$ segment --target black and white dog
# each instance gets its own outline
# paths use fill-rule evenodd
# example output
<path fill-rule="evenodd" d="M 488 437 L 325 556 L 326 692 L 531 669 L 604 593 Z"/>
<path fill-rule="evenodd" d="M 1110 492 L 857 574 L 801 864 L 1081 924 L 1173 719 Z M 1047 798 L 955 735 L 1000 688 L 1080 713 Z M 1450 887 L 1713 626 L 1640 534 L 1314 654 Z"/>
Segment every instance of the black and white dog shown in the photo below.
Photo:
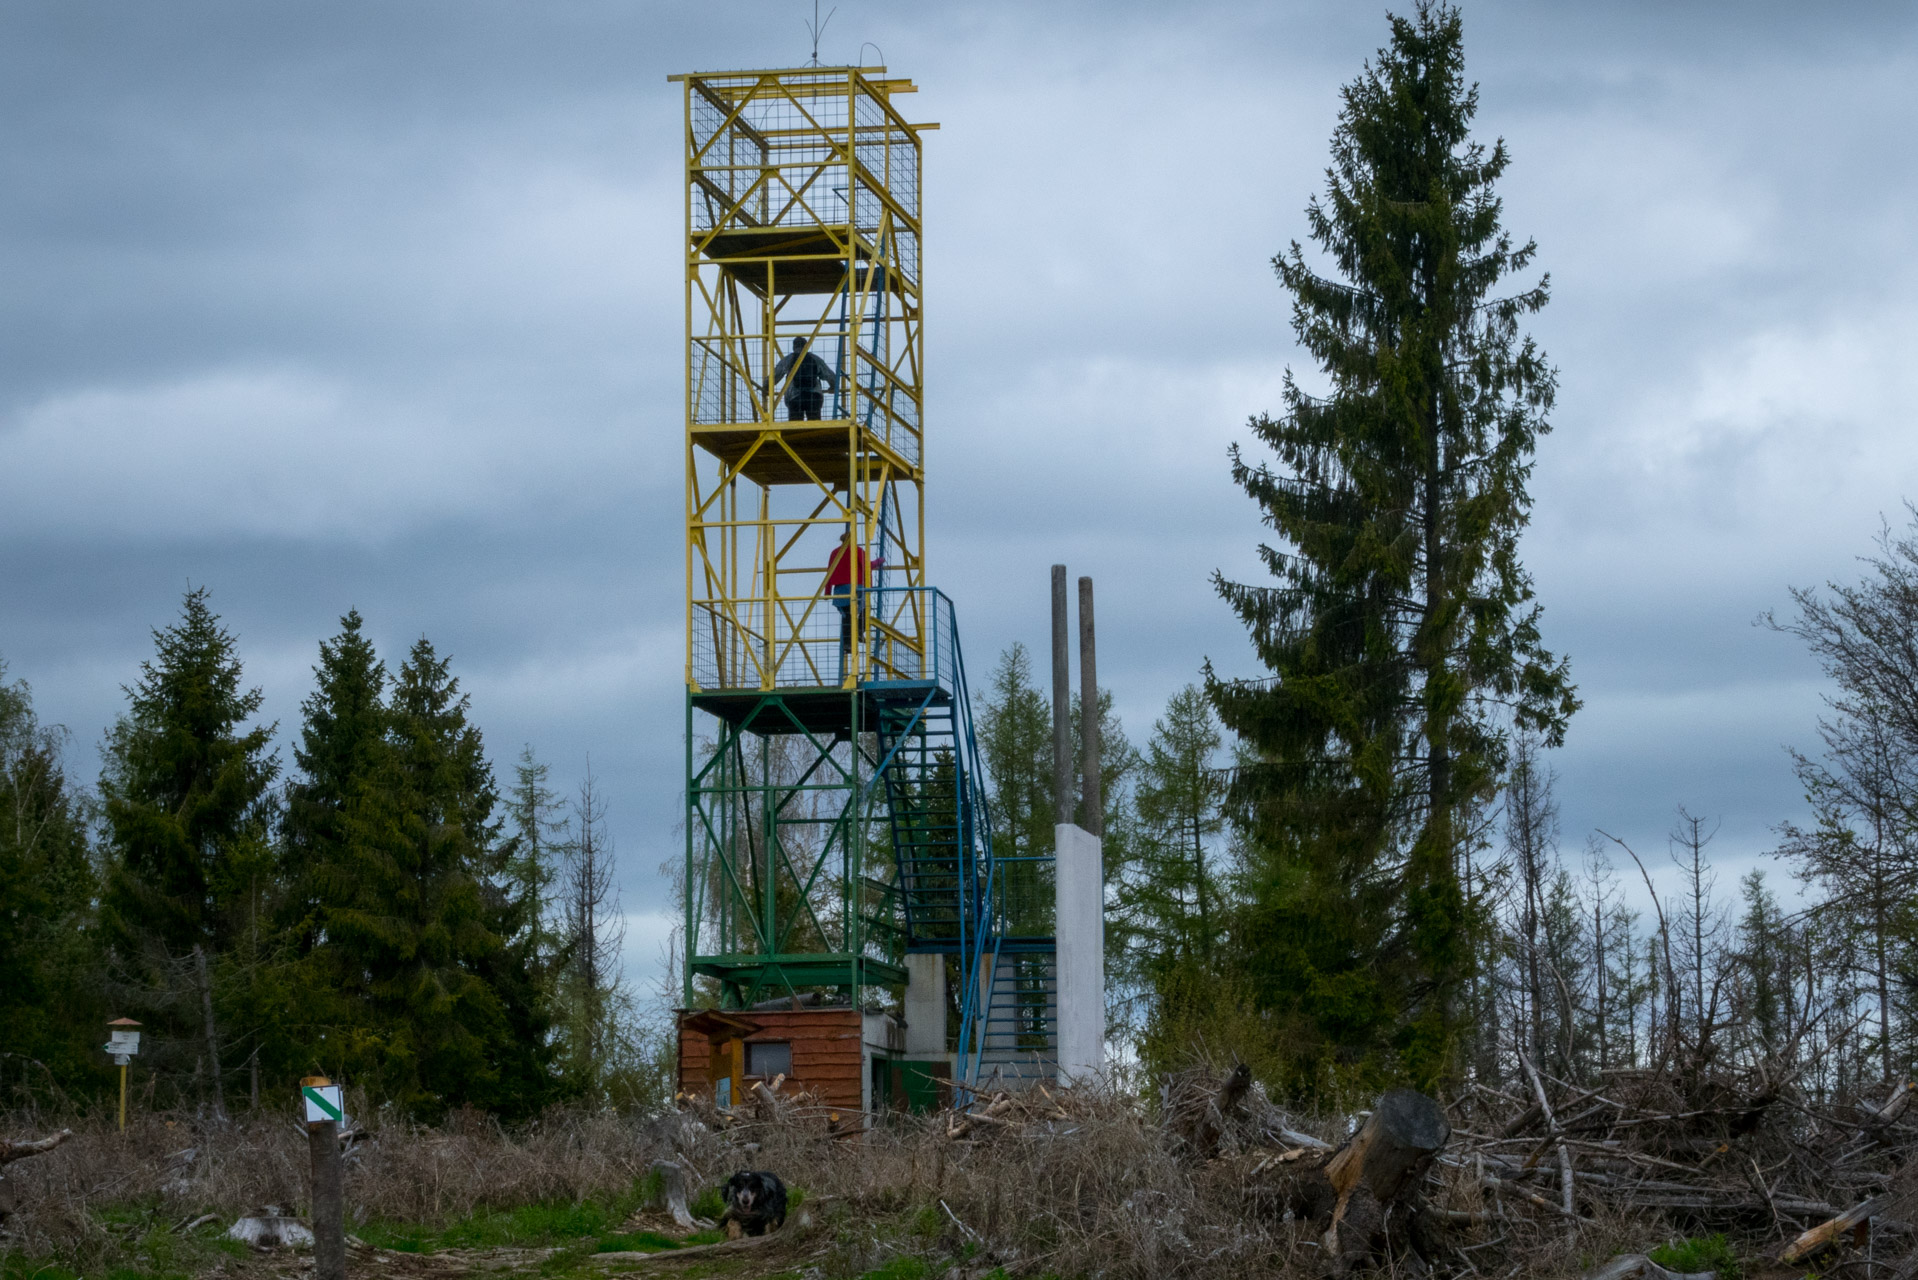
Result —
<path fill-rule="evenodd" d="M 723 1188 L 722 1196 L 727 1207 L 720 1220 L 730 1238 L 741 1235 L 758 1236 L 784 1225 L 787 1209 L 787 1190 L 775 1174 L 768 1172 L 737 1171 Z"/>

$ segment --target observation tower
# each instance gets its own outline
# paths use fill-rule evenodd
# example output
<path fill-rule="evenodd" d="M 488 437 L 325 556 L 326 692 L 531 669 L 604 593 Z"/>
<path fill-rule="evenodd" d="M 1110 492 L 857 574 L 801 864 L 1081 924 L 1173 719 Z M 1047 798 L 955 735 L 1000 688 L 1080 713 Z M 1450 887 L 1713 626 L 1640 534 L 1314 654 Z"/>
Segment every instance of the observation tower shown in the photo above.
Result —
<path fill-rule="evenodd" d="M 1051 1076 L 1055 1017 L 1045 867 L 996 860 L 953 605 L 927 577 L 920 134 L 897 105 L 915 86 L 871 66 L 682 74 L 685 112 L 686 504 L 686 844 L 681 1090 L 729 1096 L 783 1074 L 832 1103 L 871 1112 L 906 1095 L 926 1102 L 929 1080 Z"/>

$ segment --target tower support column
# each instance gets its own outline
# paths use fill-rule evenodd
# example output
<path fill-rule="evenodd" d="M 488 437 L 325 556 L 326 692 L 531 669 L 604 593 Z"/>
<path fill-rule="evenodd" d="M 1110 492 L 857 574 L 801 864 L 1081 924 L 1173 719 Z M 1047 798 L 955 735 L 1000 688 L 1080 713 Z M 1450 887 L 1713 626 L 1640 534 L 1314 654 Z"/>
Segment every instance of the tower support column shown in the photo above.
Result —
<path fill-rule="evenodd" d="M 1106 1067 L 1105 1044 L 1103 894 L 1102 841 L 1073 823 L 1055 825 L 1056 944 L 1058 1012 L 1058 1066 L 1061 1083 L 1090 1083 L 1104 1078 Z"/>

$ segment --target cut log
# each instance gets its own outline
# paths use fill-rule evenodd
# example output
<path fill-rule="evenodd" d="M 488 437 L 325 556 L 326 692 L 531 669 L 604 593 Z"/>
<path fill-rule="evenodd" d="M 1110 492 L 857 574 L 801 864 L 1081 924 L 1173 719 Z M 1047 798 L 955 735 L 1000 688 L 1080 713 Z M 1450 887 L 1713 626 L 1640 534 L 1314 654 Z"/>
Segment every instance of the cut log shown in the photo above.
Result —
<path fill-rule="evenodd" d="M 1640 1254 L 1631 1254 L 1618 1257 L 1587 1273 L 1582 1280 L 1715 1280 L 1716 1272 L 1682 1273 L 1670 1271 Z"/>
<path fill-rule="evenodd" d="M 770 1083 L 764 1080 L 757 1080 L 751 1086 L 749 1092 L 753 1095 L 760 1118 L 766 1121 L 775 1121 L 782 1118 L 784 1110 L 777 1092 L 785 1078 L 783 1074 L 778 1074 Z"/>
<path fill-rule="evenodd" d="M 1793 1263 L 1833 1243 L 1846 1232 L 1863 1224 L 1891 1203 L 1891 1195 L 1878 1195 L 1802 1233 L 1787 1246 L 1780 1256 L 1786 1264 Z"/>
<path fill-rule="evenodd" d="M 1385 1223 L 1382 1206 L 1362 1179 L 1341 1195 L 1334 1212 L 1333 1221 L 1321 1241 L 1328 1270 L 1335 1274 L 1342 1274 L 1351 1270 L 1364 1260 L 1371 1251 L 1373 1237 L 1379 1233 Z"/>

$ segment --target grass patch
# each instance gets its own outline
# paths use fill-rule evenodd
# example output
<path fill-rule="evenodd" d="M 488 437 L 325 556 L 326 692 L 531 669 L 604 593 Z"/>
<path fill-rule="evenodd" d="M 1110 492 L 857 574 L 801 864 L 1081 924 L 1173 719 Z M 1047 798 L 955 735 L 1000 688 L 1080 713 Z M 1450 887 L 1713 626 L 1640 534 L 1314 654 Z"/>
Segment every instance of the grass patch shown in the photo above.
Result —
<path fill-rule="evenodd" d="M 355 1233 L 370 1245 L 400 1252 L 425 1253 L 446 1249 L 477 1249 L 561 1246 L 590 1238 L 610 1236 L 645 1198 L 647 1183 L 642 1179 L 617 1199 L 536 1203 L 505 1209 L 483 1210 L 441 1227 L 377 1219 L 361 1226 Z"/>
<path fill-rule="evenodd" d="M 0 1280 L 81 1280 L 75 1271 L 57 1264 L 38 1262 L 10 1254 L 0 1255 Z"/>
<path fill-rule="evenodd" d="M 595 1252 L 600 1253 L 633 1251 L 648 1252 L 680 1248 L 682 1243 L 653 1231 L 604 1235 L 597 1242 Z"/>
<path fill-rule="evenodd" d="M 176 1235 L 147 1208 L 122 1205 L 99 1211 L 97 1219 L 118 1229 L 94 1262 L 75 1266 L 73 1262 L 31 1258 L 0 1249 L 0 1280 L 188 1280 L 209 1270 L 213 1264 L 247 1252 L 244 1245 L 203 1231 L 190 1235 Z"/>
<path fill-rule="evenodd" d="M 724 1213 L 726 1206 L 718 1186 L 712 1186 L 702 1191 L 688 1204 L 692 1217 L 716 1220 Z"/>
<path fill-rule="evenodd" d="M 1742 1265 L 1722 1233 L 1676 1241 L 1652 1250 L 1646 1255 L 1655 1263 L 1670 1270 L 1684 1272 L 1716 1271 L 1721 1280 L 1739 1280 L 1743 1273 Z"/>
<path fill-rule="evenodd" d="M 881 1267 L 863 1274 L 859 1280 L 925 1280 L 932 1269 L 924 1259 L 908 1255 L 897 1255 L 884 1263 Z"/>

